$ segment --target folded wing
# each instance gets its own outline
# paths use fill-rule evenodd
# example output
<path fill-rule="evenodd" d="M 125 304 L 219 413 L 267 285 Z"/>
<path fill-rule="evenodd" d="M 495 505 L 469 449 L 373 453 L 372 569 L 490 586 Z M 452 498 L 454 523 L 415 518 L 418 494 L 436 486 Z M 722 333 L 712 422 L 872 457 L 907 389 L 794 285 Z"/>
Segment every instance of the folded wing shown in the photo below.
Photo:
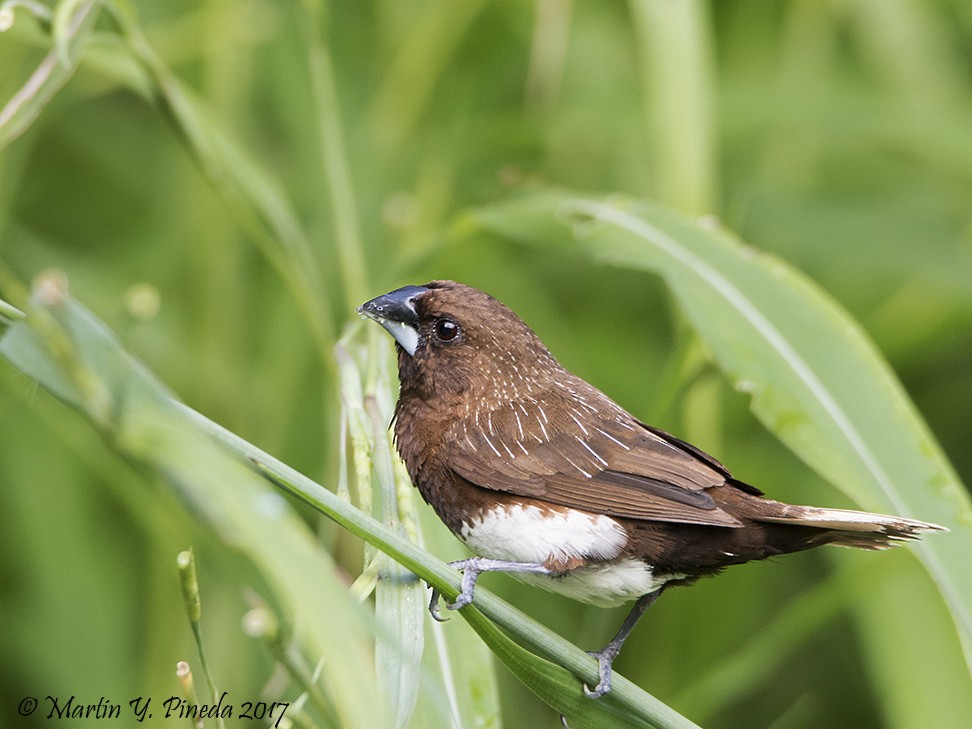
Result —
<path fill-rule="evenodd" d="M 449 434 L 450 467 L 463 478 L 479 486 L 595 513 L 626 518 L 738 528 L 742 523 L 718 507 L 708 490 L 731 479 L 727 470 L 713 458 L 663 432 L 640 423 L 596 390 L 603 402 L 593 402 L 590 392 L 575 399 L 564 398 L 518 401 L 461 422 Z"/>

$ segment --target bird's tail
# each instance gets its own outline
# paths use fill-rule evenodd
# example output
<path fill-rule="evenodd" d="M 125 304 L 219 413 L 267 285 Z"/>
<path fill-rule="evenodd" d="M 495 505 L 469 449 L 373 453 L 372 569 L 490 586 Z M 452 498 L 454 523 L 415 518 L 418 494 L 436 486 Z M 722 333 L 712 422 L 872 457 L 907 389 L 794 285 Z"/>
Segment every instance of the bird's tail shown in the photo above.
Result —
<path fill-rule="evenodd" d="M 755 516 L 758 521 L 804 527 L 822 530 L 820 543 L 876 550 L 889 548 L 901 542 L 918 539 L 923 533 L 935 531 L 948 531 L 947 528 L 932 523 L 860 511 L 780 504 L 783 508 L 776 514 Z"/>

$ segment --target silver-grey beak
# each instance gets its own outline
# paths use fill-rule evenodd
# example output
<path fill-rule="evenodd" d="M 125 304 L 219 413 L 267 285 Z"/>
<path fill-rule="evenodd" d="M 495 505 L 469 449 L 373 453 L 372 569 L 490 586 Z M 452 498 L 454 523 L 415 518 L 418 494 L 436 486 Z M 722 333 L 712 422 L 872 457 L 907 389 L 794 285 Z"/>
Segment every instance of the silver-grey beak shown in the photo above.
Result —
<path fill-rule="evenodd" d="M 357 309 L 358 313 L 376 321 L 391 334 L 402 348 L 410 355 L 414 355 L 419 343 L 419 319 L 415 303 L 416 298 L 430 290 L 421 286 L 405 286 L 377 297 L 364 303 Z"/>

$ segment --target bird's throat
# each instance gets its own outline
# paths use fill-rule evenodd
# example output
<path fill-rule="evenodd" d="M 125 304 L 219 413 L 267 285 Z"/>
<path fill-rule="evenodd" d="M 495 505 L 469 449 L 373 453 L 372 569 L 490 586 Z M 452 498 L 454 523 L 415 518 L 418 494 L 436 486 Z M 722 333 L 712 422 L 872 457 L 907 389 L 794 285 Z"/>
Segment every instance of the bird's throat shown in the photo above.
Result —
<path fill-rule="evenodd" d="M 410 356 L 414 356 L 416 350 L 419 342 L 419 334 L 416 328 L 408 324 L 403 322 L 382 318 L 375 319 L 385 330 L 389 332 L 396 341 Z"/>

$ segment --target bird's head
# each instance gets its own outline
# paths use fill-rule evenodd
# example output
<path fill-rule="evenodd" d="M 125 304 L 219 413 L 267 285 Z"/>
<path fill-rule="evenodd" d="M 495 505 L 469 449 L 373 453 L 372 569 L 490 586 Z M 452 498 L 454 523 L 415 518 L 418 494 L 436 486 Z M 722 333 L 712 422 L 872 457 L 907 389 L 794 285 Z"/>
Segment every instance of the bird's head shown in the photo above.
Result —
<path fill-rule="evenodd" d="M 482 406 L 491 407 L 496 400 L 513 400 L 542 383 L 548 372 L 561 369 L 534 332 L 508 307 L 482 291 L 453 281 L 434 281 L 422 286 L 405 286 L 370 300 L 359 307 L 357 312 L 376 321 L 394 337 L 398 346 L 399 372 L 403 393 L 416 394 L 426 399 L 452 397 L 477 398 Z"/>

